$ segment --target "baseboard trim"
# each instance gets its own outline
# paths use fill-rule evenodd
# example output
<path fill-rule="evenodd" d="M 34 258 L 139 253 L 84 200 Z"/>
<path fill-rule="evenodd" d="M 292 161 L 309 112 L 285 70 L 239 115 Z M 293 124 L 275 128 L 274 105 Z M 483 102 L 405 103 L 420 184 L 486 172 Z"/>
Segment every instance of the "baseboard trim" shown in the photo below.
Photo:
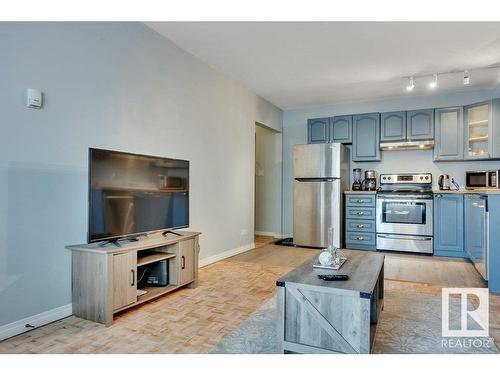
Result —
<path fill-rule="evenodd" d="M 248 251 L 255 248 L 255 243 L 251 243 L 247 244 L 234 249 L 231 249 L 207 258 L 200 259 L 199 264 L 200 268 L 219 261 L 238 254 Z"/>
<path fill-rule="evenodd" d="M 72 315 L 72 304 L 68 304 L 48 311 L 19 320 L 2 326 L 0 326 L 0 341 L 34 329 L 52 322 Z M 25 327 L 28 324 L 34 327 Z"/>
<path fill-rule="evenodd" d="M 281 235 L 281 234 L 273 232 L 257 231 L 255 231 L 254 234 L 257 235 L 264 236 L 273 237 L 277 239 L 285 238 Z"/>
<path fill-rule="evenodd" d="M 0 341 L 29 331 L 50 323 L 72 315 L 72 304 L 61 306 L 51 310 L 47 311 L 1 326 L 0 327 Z M 216 262 L 250 250 L 255 248 L 255 244 L 253 242 L 234 249 L 231 249 L 207 258 L 200 259 L 199 264 L 200 268 Z M 34 327 L 26 327 L 26 324 L 28 324 Z"/>

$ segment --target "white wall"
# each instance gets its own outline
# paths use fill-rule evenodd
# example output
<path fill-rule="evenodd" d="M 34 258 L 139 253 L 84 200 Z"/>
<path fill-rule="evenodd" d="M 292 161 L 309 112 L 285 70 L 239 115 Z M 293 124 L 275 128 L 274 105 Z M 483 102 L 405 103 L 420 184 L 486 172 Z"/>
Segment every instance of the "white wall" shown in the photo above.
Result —
<path fill-rule="evenodd" d="M 256 125 L 256 130 L 255 134 L 256 142 L 255 206 L 255 231 L 261 234 L 272 235 L 279 237 L 281 233 L 281 185 L 282 163 L 282 149 L 281 147 L 282 137 L 281 133 Z"/>
<path fill-rule="evenodd" d="M 372 101 L 340 104 L 336 105 L 288 110 L 284 112 L 283 129 L 283 234 L 291 237 L 293 232 L 292 147 L 295 144 L 307 143 L 307 118 L 324 117 L 337 115 L 406 110 L 445 107 L 469 104 L 496 97 L 500 97 L 500 90 L 484 90 L 482 91 L 470 91 L 420 97 L 404 97 Z M 374 169 L 381 173 L 416 172 L 426 171 L 432 173 L 436 185 L 439 174 L 448 174 L 456 178 L 459 184 L 464 184 L 466 170 L 500 169 L 500 161 L 448 162 L 433 162 L 432 150 L 426 151 L 383 151 L 381 162 L 351 163 L 351 168 Z"/>
<path fill-rule="evenodd" d="M 2 56 L 0 67 L 0 302 L 0 326 L 71 302 L 70 287 L 70 255 L 64 245 L 85 242 L 87 227 L 87 158 L 89 146 L 185 159 L 191 161 L 191 228 L 201 231 L 201 259 L 208 259 L 220 253 L 253 243 L 254 211 L 254 134 L 256 121 L 281 131 L 282 112 L 241 85 L 200 62 L 140 23 L 0 23 L 0 49 Z M 44 107 L 40 110 L 26 109 L 24 96 L 26 87 L 36 87 L 44 92 Z"/>

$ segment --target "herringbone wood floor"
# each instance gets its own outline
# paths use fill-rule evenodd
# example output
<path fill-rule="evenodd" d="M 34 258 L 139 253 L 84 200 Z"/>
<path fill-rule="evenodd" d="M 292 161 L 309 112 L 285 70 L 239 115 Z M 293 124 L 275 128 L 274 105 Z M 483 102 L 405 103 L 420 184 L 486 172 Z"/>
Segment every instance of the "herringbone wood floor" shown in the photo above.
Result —
<path fill-rule="evenodd" d="M 123 313 L 116 318 L 112 326 L 108 327 L 72 316 L 7 340 L 0 342 L 0 353 L 206 353 L 223 337 L 254 312 L 274 294 L 276 279 L 316 253 L 293 248 L 283 248 L 283 253 L 273 245 L 268 245 L 241 255 L 256 253 L 261 262 L 239 261 L 238 256 L 201 268 L 199 274 L 199 286 L 195 289 L 183 289 Z M 272 264 L 265 264 L 266 252 Z"/>
<path fill-rule="evenodd" d="M 254 312 L 274 294 L 276 279 L 318 252 L 313 250 L 284 247 L 264 243 L 272 239 L 259 238 L 259 244 L 256 249 L 200 269 L 200 285 L 195 289 L 183 289 L 149 303 L 130 310 L 118 316 L 113 325 L 108 327 L 72 316 L 10 339 L 0 342 L 0 353 L 206 353 L 223 337 Z M 410 293 L 440 293 L 441 286 L 484 286 L 469 263 L 463 261 L 433 257 L 405 256 L 387 254 L 386 267 L 386 288 L 402 289 Z M 500 338 L 500 297 L 491 295 L 490 308 L 490 318 L 491 333 L 497 343 Z"/>

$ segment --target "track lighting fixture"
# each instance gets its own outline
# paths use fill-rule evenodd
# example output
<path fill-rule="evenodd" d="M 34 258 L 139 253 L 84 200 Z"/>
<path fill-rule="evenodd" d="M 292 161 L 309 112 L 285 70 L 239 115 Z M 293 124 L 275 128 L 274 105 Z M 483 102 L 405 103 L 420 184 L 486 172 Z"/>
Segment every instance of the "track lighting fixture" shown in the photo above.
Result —
<path fill-rule="evenodd" d="M 433 79 L 429 84 L 429 88 L 431 89 L 435 89 L 437 87 L 438 83 L 438 75 L 436 74 L 433 75 Z"/>
<path fill-rule="evenodd" d="M 465 85 L 469 85 L 470 83 L 470 76 L 468 71 L 466 70 L 464 71 L 463 80 L 463 84 Z"/>
<path fill-rule="evenodd" d="M 414 78 L 413 77 L 409 77 L 408 82 L 408 86 L 406 87 L 407 91 L 411 91 L 413 90 L 415 86 L 414 82 Z"/>
<path fill-rule="evenodd" d="M 426 85 L 429 90 L 436 90 L 440 84 L 439 79 L 444 80 L 441 82 L 445 88 L 452 87 L 458 83 L 459 85 L 461 77 L 464 86 L 468 86 L 471 84 L 470 71 L 468 70 L 453 70 L 451 71 L 443 71 L 432 74 L 422 74 L 402 77 L 402 80 L 407 80 L 405 88 L 406 91 L 411 92 L 415 90 L 417 79 L 419 84 L 423 82 L 427 82 Z M 499 72 L 500 68 L 500 63 L 480 68 L 474 68 L 472 72 L 490 70 L 494 69 Z M 416 89 L 422 92 L 422 87 L 420 86 Z M 455 84 L 450 78 L 456 79 Z"/>

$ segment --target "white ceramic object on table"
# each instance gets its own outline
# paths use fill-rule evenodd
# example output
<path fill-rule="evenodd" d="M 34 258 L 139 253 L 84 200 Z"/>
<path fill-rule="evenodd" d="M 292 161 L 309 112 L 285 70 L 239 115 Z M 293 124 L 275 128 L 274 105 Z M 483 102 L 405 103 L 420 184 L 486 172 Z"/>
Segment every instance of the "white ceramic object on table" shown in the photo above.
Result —
<path fill-rule="evenodd" d="M 333 264 L 332 263 L 332 253 L 326 250 L 321 253 L 320 254 L 318 259 L 321 265 L 325 265 L 324 266 Z"/>

